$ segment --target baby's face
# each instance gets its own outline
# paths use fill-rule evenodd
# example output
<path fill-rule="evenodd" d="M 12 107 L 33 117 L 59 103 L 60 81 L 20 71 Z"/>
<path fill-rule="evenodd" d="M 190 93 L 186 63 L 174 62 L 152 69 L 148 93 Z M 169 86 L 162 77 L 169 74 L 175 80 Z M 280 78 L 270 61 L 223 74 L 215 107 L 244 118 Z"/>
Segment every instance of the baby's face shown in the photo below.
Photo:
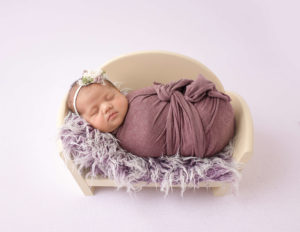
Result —
<path fill-rule="evenodd" d="M 81 88 L 78 95 L 76 102 L 77 109 L 81 116 L 95 128 L 99 129 L 102 132 L 111 132 L 118 128 L 123 122 L 127 112 L 128 106 L 128 101 L 126 97 L 117 89 L 108 85 L 93 84 Z"/>

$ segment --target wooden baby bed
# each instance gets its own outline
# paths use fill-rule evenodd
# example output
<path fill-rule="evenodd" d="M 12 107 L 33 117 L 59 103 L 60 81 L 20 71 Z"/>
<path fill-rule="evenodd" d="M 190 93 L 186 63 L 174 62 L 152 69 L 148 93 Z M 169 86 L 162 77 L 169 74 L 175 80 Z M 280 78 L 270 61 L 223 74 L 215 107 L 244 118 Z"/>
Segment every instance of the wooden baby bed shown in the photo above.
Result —
<path fill-rule="evenodd" d="M 142 88 L 146 86 L 152 85 L 153 81 L 164 83 L 177 80 L 181 78 L 195 79 L 199 73 L 215 83 L 217 89 L 229 95 L 232 99 L 231 103 L 234 109 L 236 124 L 236 128 L 234 140 L 234 150 L 233 159 L 242 167 L 248 161 L 252 154 L 253 150 L 253 124 L 251 115 L 248 106 L 241 96 L 235 93 L 225 91 L 221 82 L 210 70 L 198 61 L 182 55 L 174 53 L 162 51 L 143 51 L 120 56 L 105 63 L 101 68 L 107 72 L 109 79 L 113 82 L 121 82 L 121 87 L 126 87 L 132 89 Z M 78 184 L 85 195 L 93 195 L 95 187 L 115 186 L 113 180 L 104 178 L 92 179 L 84 178 L 76 168 L 72 160 L 65 160 L 63 155 L 61 142 L 59 139 L 58 143 L 60 156 L 61 156 Z M 230 183 L 226 182 L 201 182 L 198 187 L 207 187 L 212 188 L 214 195 L 219 196 L 225 195 L 230 190 Z M 58 121 L 58 127 L 61 127 L 68 112 L 66 105 L 66 95 L 61 106 Z M 155 182 L 144 187 L 156 187 Z M 241 173 L 242 168 L 238 169 Z"/>

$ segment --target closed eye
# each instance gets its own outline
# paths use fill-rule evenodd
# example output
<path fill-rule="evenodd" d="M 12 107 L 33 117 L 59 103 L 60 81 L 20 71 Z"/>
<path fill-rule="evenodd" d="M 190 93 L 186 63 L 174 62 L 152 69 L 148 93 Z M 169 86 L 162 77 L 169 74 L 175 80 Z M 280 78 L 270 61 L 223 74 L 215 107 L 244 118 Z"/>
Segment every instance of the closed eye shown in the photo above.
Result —
<path fill-rule="evenodd" d="M 110 95 L 106 95 L 105 99 L 106 97 L 106 101 L 107 99 L 108 101 L 113 99 L 115 95 L 116 94 L 108 94 Z"/>
<path fill-rule="evenodd" d="M 90 116 L 92 116 L 96 115 L 97 111 L 98 113 L 98 108 L 93 108 L 90 113 Z"/>

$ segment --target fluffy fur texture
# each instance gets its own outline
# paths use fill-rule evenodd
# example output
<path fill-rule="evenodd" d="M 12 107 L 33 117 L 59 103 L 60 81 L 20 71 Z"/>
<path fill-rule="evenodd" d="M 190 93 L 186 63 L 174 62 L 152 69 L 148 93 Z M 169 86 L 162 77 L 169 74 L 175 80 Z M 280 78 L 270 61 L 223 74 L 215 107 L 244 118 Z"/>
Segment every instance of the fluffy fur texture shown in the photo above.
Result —
<path fill-rule="evenodd" d="M 136 156 L 121 148 L 118 143 L 117 139 L 110 133 L 103 133 L 89 125 L 84 119 L 70 112 L 65 118 L 64 125 L 60 128 L 59 137 L 62 142 L 65 159 L 72 159 L 78 169 L 85 178 L 95 178 L 99 176 L 105 177 L 114 180 L 117 188 L 126 187 L 128 193 L 133 193 L 141 190 L 141 188 L 151 182 L 156 183 L 167 197 L 170 189 L 172 190 L 172 185 L 181 185 L 181 197 L 187 186 L 197 188 L 199 183 L 205 181 L 214 181 L 231 182 L 232 190 L 234 194 L 238 193 L 238 184 L 241 177 L 237 166 L 231 159 L 233 152 L 233 144 L 232 140 L 217 156 L 202 159 L 197 157 L 184 157 L 177 153 L 172 156 L 163 156 L 156 158 L 149 157 L 145 158 Z"/>

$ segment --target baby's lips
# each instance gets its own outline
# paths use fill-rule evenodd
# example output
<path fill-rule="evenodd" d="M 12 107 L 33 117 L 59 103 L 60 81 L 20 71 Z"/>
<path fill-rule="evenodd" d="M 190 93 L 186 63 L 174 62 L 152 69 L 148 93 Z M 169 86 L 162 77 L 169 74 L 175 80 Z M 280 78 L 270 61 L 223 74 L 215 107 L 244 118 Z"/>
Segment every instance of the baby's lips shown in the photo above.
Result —
<path fill-rule="evenodd" d="M 112 116 L 113 118 L 117 113 L 118 112 L 114 112 L 112 113 L 108 116 L 108 120 L 110 120 Z"/>

